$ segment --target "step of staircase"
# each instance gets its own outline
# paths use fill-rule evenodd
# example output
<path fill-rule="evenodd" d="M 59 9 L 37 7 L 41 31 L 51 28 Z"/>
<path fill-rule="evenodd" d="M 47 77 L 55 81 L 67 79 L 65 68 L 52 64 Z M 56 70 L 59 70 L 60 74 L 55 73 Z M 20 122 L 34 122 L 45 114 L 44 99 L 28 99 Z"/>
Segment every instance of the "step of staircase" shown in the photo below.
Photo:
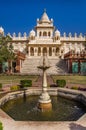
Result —
<path fill-rule="evenodd" d="M 26 58 L 22 66 L 21 71 L 22 74 L 30 74 L 37 75 L 35 74 L 41 75 L 42 73 L 43 72 L 39 69 L 38 68 L 39 64 L 40 66 L 40 58 Z M 62 74 L 67 73 L 67 68 L 66 64 L 64 60 L 59 58 L 49 58 L 48 60 L 50 67 L 47 71 L 47 74 L 51 75 L 50 74 L 52 75 L 53 73 L 53 75 L 58 74 Z"/>

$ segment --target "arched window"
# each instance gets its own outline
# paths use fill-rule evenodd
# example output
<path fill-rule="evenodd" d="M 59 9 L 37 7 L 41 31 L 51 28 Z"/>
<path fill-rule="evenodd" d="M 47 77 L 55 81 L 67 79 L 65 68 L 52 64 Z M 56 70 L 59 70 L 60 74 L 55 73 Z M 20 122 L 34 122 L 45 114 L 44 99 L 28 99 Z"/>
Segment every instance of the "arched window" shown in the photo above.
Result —
<path fill-rule="evenodd" d="M 49 47 L 49 56 L 52 56 L 52 49 L 53 48 Z"/>
<path fill-rule="evenodd" d="M 56 57 L 59 53 L 59 47 L 57 47 L 56 50 Z"/>
<path fill-rule="evenodd" d="M 42 32 L 39 32 L 39 36 L 42 36 Z"/>
<path fill-rule="evenodd" d="M 43 36 L 47 36 L 47 32 L 44 31 L 43 34 Z"/>
<path fill-rule="evenodd" d="M 51 33 L 49 31 L 48 34 L 49 38 L 51 35 Z"/>
<path fill-rule="evenodd" d="M 36 38 L 33 36 L 31 36 L 31 40 L 34 40 Z"/>
<path fill-rule="evenodd" d="M 33 56 L 34 56 L 34 48 L 32 46 L 30 49 L 30 55 Z"/>
<path fill-rule="evenodd" d="M 62 49 L 61 52 L 62 53 L 65 51 Z"/>
<path fill-rule="evenodd" d="M 56 49 L 56 53 L 59 52 L 59 48 L 57 47 Z"/>
<path fill-rule="evenodd" d="M 38 47 L 38 56 L 41 56 L 41 49 L 42 48 Z"/>
<path fill-rule="evenodd" d="M 47 55 L 47 48 L 45 46 L 43 49 L 43 55 Z"/>
<path fill-rule="evenodd" d="M 60 40 L 59 39 L 58 35 L 56 40 Z"/>

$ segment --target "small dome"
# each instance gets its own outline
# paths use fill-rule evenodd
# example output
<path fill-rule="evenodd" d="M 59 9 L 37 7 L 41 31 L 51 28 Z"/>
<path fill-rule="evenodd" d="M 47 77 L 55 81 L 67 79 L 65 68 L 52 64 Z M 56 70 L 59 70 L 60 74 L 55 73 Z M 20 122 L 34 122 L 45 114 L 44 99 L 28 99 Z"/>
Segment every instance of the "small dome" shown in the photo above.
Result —
<path fill-rule="evenodd" d="M 4 34 L 4 30 L 1 26 L 0 29 L 0 34 Z"/>
<path fill-rule="evenodd" d="M 55 31 L 55 36 L 60 36 L 60 31 L 58 30 Z"/>
<path fill-rule="evenodd" d="M 35 38 L 35 32 L 36 31 L 32 30 L 31 29 L 29 37 L 30 36 L 34 36 Z"/>
<path fill-rule="evenodd" d="M 12 37 L 10 33 L 8 33 L 7 36 Z"/>
<path fill-rule="evenodd" d="M 47 14 L 46 13 L 45 11 L 41 19 L 42 22 L 50 22 L 50 21 Z"/>

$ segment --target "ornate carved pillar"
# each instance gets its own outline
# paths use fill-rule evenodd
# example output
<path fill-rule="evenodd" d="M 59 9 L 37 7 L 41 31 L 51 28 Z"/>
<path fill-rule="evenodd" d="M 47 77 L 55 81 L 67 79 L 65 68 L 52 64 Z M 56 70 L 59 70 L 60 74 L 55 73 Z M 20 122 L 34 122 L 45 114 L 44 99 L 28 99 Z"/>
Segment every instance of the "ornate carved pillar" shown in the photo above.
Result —
<path fill-rule="evenodd" d="M 30 56 L 30 47 L 28 47 L 28 56 Z"/>
<path fill-rule="evenodd" d="M 56 50 L 54 46 L 52 49 L 53 56 L 56 56 Z"/>
<path fill-rule="evenodd" d="M 38 56 L 37 55 L 38 52 L 36 47 L 34 47 L 34 56 Z"/>
<path fill-rule="evenodd" d="M 41 47 L 41 56 L 43 56 L 43 47 Z"/>
<path fill-rule="evenodd" d="M 21 73 L 22 64 L 22 60 L 20 58 L 20 71 Z"/>
<path fill-rule="evenodd" d="M 72 59 L 70 59 L 69 62 L 69 73 L 72 73 Z"/>
<path fill-rule="evenodd" d="M 47 56 L 49 56 L 49 47 L 47 47 Z"/>

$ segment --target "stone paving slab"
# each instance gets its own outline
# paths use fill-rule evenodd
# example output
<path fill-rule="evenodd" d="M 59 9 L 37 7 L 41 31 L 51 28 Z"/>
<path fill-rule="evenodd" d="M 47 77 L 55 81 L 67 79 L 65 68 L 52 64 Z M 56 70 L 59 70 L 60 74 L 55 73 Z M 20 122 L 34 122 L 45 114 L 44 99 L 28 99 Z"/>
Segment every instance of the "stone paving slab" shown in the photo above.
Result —
<path fill-rule="evenodd" d="M 86 130 L 86 122 L 85 124 L 81 123 L 71 122 L 26 122 L 12 121 L 9 119 L 5 119 L 0 117 L 1 122 L 2 121 L 4 128 L 3 130 Z"/>

